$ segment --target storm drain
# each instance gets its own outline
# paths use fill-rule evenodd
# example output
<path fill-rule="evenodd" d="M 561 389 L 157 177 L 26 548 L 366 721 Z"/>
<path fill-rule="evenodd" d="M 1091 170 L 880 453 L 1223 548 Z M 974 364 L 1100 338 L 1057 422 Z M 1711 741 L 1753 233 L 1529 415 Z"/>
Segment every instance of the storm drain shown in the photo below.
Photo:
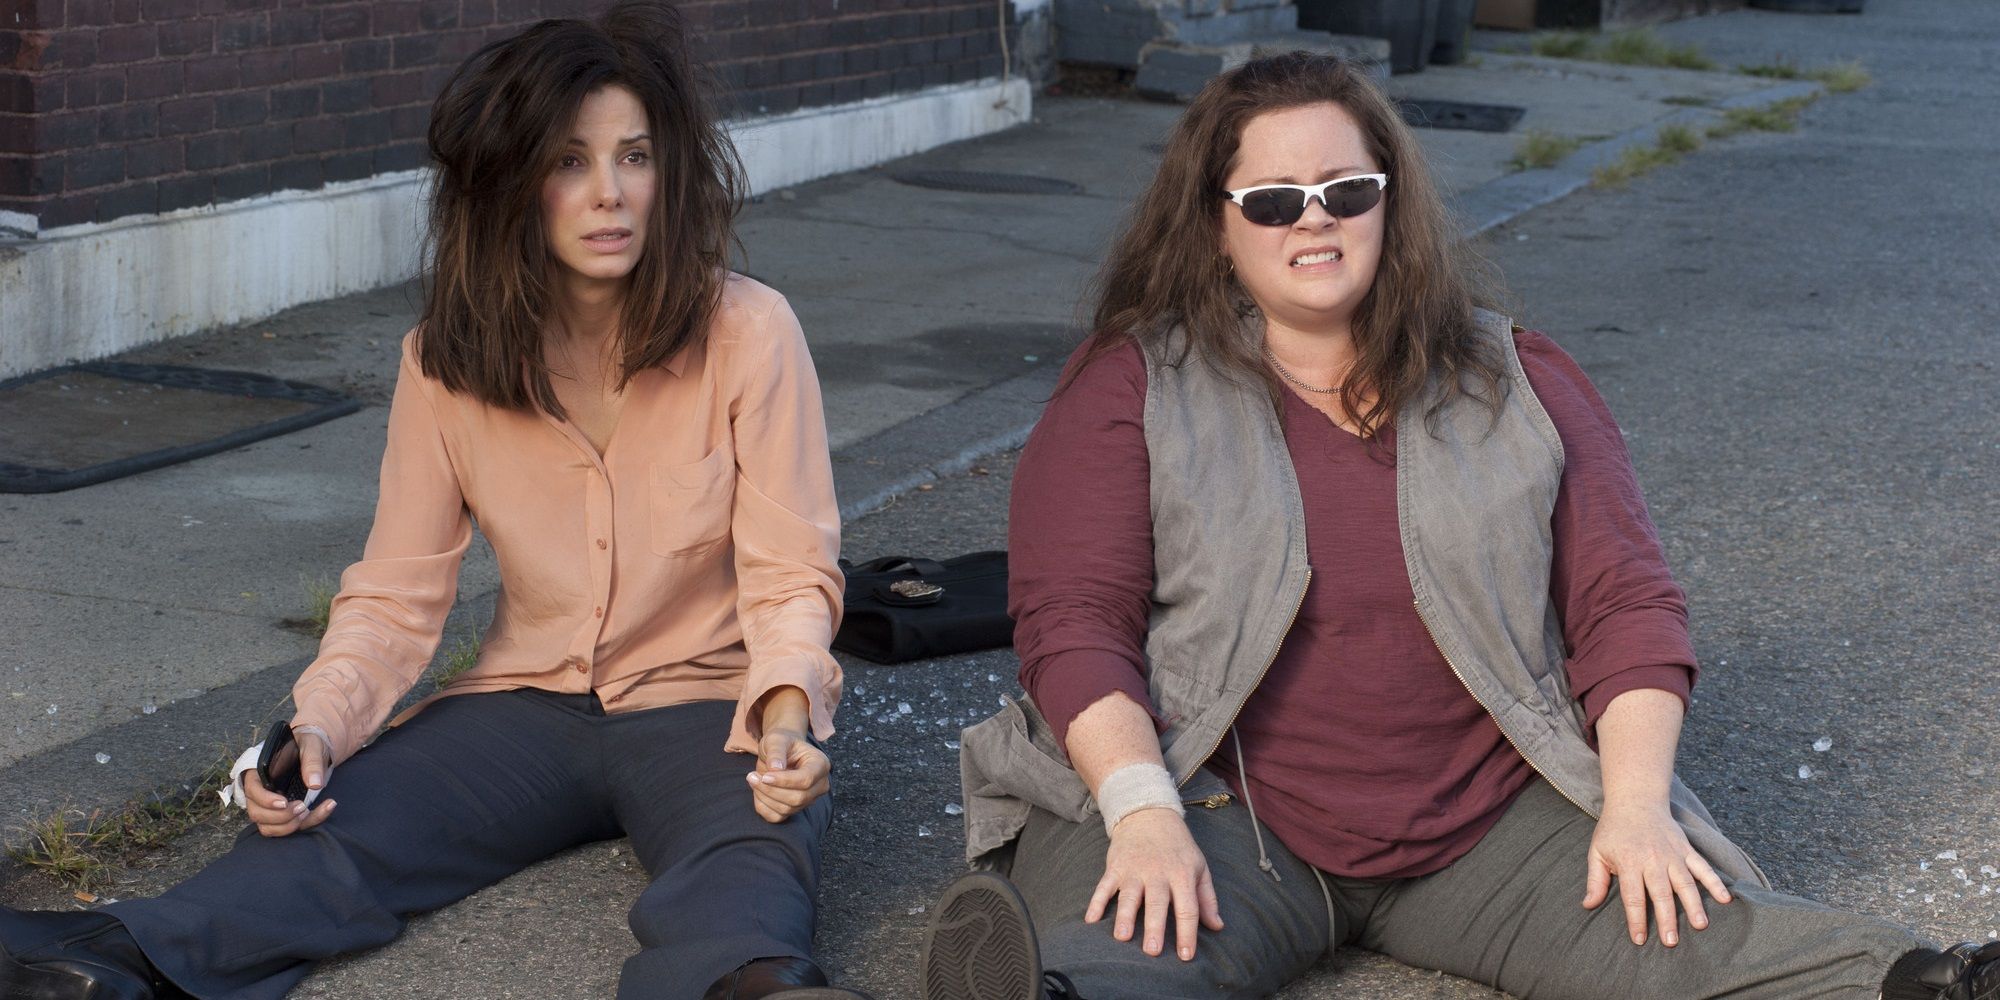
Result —
<path fill-rule="evenodd" d="M 990 194 L 1059 195 L 1080 193 L 1083 189 L 1079 185 L 1063 180 L 1033 175 L 995 172 L 945 170 L 919 170 L 894 173 L 891 178 L 900 183 L 931 189 Z"/>
<path fill-rule="evenodd" d="M 1508 132 L 1524 115 L 1525 109 L 1513 106 L 1480 104 L 1438 100 L 1398 100 L 1399 109 L 1405 122 L 1413 127 L 1498 132 Z"/>

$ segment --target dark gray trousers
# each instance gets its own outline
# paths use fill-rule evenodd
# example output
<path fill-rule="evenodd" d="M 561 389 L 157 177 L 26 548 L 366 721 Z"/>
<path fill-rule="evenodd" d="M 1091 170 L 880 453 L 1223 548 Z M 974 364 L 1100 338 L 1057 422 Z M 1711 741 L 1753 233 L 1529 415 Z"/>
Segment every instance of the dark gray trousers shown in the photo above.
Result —
<path fill-rule="evenodd" d="M 1242 806 L 1188 810 L 1188 823 L 1212 870 L 1225 929 L 1201 932 L 1194 962 L 1175 958 L 1171 929 L 1165 954 L 1156 958 L 1111 937 L 1112 919 L 1083 924 L 1082 915 L 1103 868 L 1107 839 L 1100 822 L 1073 824 L 1037 809 L 1023 833 L 1009 873 L 1029 902 L 1047 968 L 1069 974 L 1087 1000 L 1266 996 L 1303 973 L 1332 947 L 1353 945 L 1497 987 L 1524 1000 L 1748 998 L 1874 1000 L 1894 959 L 1923 944 L 1910 929 L 1749 885 L 1732 885 L 1732 903 L 1705 902 L 1711 926 L 1695 932 L 1682 917 L 1679 946 L 1632 945 L 1617 894 L 1594 911 L 1583 910 L 1586 853 L 1596 821 L 1537 779 L 1473 851 L 1441 872 L 1408 880 L 1353 880 L 1317 875 L 1266 831 L 1264 841 L 1281 881 L 1259 870 L 1250 817 Z"/>
<path fill-rule="evenodd" d="M 629 923 L 642 949 L 622 967 L 620 1000 L 692 1000 L 727 972 L 752 958 L 811 955 L 820 845 L 832 812 L 825 797 L 783 824 L 769 824 L 755 814 L 743 775 L 755 765 L 750 757 L 722 752 L 734 704 L 702 702 L 607 716 L 594 696 L 511 691 L 444 698 L 337 768 L 326 791 L 339 805 L 328 821 L 309 832 L 268 840 L 249 828 L 225 856 L 158 898 L 109 905 L 164 975 L 201 1000 L 277 1000 L 319 960 L 386 943 L 400 934 L 407 916 L 444 906 L 556 852 L 625 833 L 653 881 L 630 910 Z"/>

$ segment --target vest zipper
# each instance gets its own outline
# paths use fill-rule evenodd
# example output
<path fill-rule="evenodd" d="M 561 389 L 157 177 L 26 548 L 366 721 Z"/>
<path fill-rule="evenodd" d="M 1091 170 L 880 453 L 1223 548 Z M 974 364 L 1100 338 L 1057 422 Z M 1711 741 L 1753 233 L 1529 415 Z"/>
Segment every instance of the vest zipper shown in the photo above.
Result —
<path fill-rule="evenodd" d="M 1413 607 L 1433 644 L 1461 684 L 1480 706 L 1496 723 L 1496 727 L 1512 748 L 1547 782 L 1581 811 L 1595 819 L 1601 815 L 1591 810 L 1568 791 L 1560 786 L 1534 758 L 1523 751 L 1507 731 L 1489 705 L 1474 691 L 1463 673 L 1437 640 L 1436 633 L 1420 602 L 1413 601 Z"/>
<path fill-rule="evenodd" d="M 1306 586 L 1301 588 L 1299 596 L 1280 636 L 1280 640 L 1248 691 L 1253 692 L 1268 672 L 1282 648 L 1283 638 L 1288 634 L 1302 608 L 1313 574 L 1309 567 L 1306 571 Z M 1177 776 L 1176 785 L 1184 785 L 1216 751 L 1239 715 L 1250 694 L 1246 693 L 1230 716 L 1228 723 L 1219 732 L 1208 752 L 1197 758 L 1185 774 Z"/>
<path fill-rule="evenodd" d="M 1227 807 L 1233 800 L 1233 796 L 1229 793 L 1215 793 L 1201 798 L 1184 800 L 1182 804 L 1187 807 L 1195 807 L 1213 810 Z"/>

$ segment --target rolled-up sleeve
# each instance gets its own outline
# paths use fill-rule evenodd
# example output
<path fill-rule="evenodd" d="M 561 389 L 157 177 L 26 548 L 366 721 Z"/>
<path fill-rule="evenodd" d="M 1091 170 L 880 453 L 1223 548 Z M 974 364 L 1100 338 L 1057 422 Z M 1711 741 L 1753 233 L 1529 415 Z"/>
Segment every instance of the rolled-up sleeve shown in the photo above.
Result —
<path fill-rule="evenodd" d="M 1568 673 L 1573 696 L 1580 700 L 1591 728 L 1616 696 L 1642 687 L 1670 691 L 1687 703 L 1698 668 L 1689 636 L 1685 595 L 1672 577 L 1642 496 L 1623 436 L 1606 403 L 1573 360 L 1544 335 L 1525 331 L 1516 337 L 1525 372 L 1556 427 L 1565 449 L 1565 469 L 1552 517 L 1554 548 L 1550 595 L 1560 616 L 1569 653 Z"/>
<path fill-rule="evenodd" d="M 760 322 L 753 322 L 730 351 L 734 396 L 729 407 L 738 463 L 731 526 L 739 594 L 737 609 L 750 662 L 726 750 L 755 754 L 761 729 L 749 709 L 773 689 L 795 685 L 807 695 L 813 736 L 823 740 L 833 733 L 832 717 L 842 689 L 841 669 L 828 650 L 841 616 L 843 577 L 838 567 L 840 529 L 819 384 L 799 321 L 781 297 Z"/>
<path fill-rule="evenodd" d="M 391 405 L 375 518 L 362 558 L 343 573 L 317 657 L 294 685 L 295 726 L 317 726 L 328 735 L 336 763 L 346 760 L 379 731 L 397 700 L 416 682 L 431 661 L 456 594 L 458 569 L 471 540 L 472 524 L 426 382 L 416 365 L 408 338 Z"/>
<path fill-rule="evenodd" d="M 1143 356 L 1136 346 L 1126 345 L 1075 371 L 1082 355 L 1072 359 L 1073 378 L 1046 408 L 1018 462 L 1009 508 L 1009 610 L 1016 622 L 1015 643 L 1021 664 L 1020 680 L 1064 746 L 1071 723 L 1087 707 L 1112 693 L 1123 693 L 1161 722 L 1150 697 L 1144 648 L 1154 571 L 1150 507 L 1150 466 L 1143 426 L 1146 375 Z"/>

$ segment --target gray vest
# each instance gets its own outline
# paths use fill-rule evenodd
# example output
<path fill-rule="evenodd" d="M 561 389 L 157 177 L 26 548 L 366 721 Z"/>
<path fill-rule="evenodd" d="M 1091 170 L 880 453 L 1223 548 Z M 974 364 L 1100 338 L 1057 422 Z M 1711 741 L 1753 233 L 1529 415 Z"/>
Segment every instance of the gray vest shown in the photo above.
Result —
<path fill-rule="evenodd" d="M 1263 385 L 1232 378 L 1192 355 L 1176 366 L 1179 344 L 1150 346 L 1144 422 L 1150 464 L 1155 577 L 1147 645 L 1150 695 L 1168 727 L 1161 739 L 1165 763 L 1192 802 L 1224 788 L 1221 780 L 1202 768 L 1267 670 L 1303 601 L 1311 575 L 1299 487 L 1280 424 Z M 1507 318 L 1481 312 L 1480 327 L 1506 354 L 1507 394 L 1497 419 L 1484 401 L 1461 394 L 1446 406 L 1426 432 L 1422 401 L 1398 413 L 1396 473 L 1401 540 L 1418 613 L 1454 673 L 1528 762 L 1574 804 L 1596 817 L 1603 801 L 1599 760 L 1585 741 L 1583 712 L 1568 690 L 1563 633 L 1548 594 L 1553 550 L 1550 520 L 1563 469 L 1562 442 L 1522 371 Z M 1024 698 L 964 732 L 961 757 L 968 858 L 976 863 L 1016 838 L 1032 805 L 1079 823 L 1097 810 L 1032 701 Z M 1768 884 L 1748 856 L 1721 834 L 1700 801 L 1675 777 L 1670 794 L 1671 809 L 1698 851 L 1728 877 Z"/>

